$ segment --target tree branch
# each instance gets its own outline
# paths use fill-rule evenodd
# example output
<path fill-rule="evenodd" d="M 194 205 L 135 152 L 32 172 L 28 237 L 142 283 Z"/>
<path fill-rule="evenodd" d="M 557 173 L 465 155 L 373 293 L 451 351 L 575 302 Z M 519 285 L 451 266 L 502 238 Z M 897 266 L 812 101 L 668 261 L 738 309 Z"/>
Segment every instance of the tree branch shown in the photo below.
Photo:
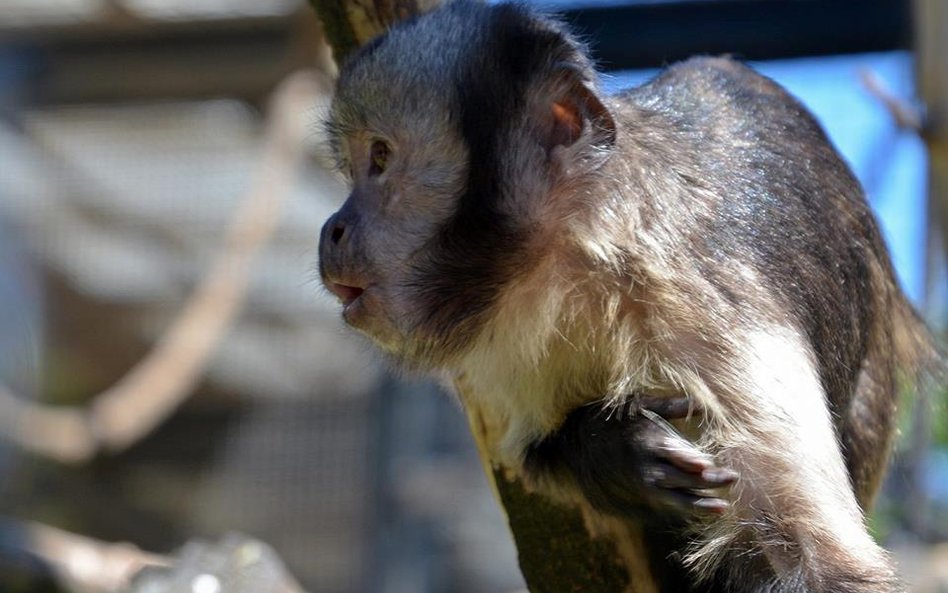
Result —
<path fill-rule="evenodd" d="M 303 150 L 305 128 L 303 119 L 318 88 L 314 77 L 304 72 L 289 76 L 275 93 L 266 130 L 261 160 L 251 187 L 232 218 L 219 252 L 205 277 L 152 351 L 113 386 L 92 398 L 91 403 L 82 407 L 57 407 L 38 404 L 0 388 L 0 433 L 26 450 L 67 463 L 85 463 L 102 450 L 117 453 L 138 442 L 173 412 L 192 393 L 217 345 L 235 320 L 246 295 L 255 257 L 271 236 L 282 210 L 282 204 L 293 185 Z"/>
<path fill-rule="evenodd" d="M 384 32 L 395 23 L 423 13 L 439 5 L 440 0 L 309 0 L 321 20 L 327 40 L 333 49 L 333 55 L 337 64 L 342 65 L 348 56 L 363 44 Z"/>
<path fill-rule="evenodd" d="M 24 522 L 2 518 L 0 522 L 0 555 L 20 558 L 40 565 L 55 581 L 69 590 L 85 593 L 121 593 L 125 591 L 136 574 L 142 569 L 150 566 L 161 567 L 170 565 L 170 560 L 165 557 L 144 552 L 130 543 L 105 543 L 34 522 Z"/>

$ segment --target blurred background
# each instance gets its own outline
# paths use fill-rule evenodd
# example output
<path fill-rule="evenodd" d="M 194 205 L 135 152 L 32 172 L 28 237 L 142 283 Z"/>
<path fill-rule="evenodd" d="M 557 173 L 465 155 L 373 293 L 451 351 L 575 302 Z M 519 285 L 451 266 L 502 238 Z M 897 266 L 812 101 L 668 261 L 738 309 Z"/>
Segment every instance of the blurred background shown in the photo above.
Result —
<path fill-rule="evenodd" d="M 319 286 L 316 271 L 317 230 L 344 198 L 347 190 L 328 169 L 318 121 L 331 93 L 332 62 L 314 12 L 304 0 L 0 0 L 0 592 L 68 591 L 24 543 L 43 524 L 104 542 L 129 542 L 148 552 L 171 553 L 190 540 L 240 531 L 270 544 L 302 586 L 311 593 L 503 593 L 522 589 L 512 542 L 482 472 L 458 405 L 432 385 L 389 376 L 366 345 L 340 325 L 337 303 Z M 865 186 L 882 225 L 904 288 L 936 328 L 945 328 L 945 253 L 930 237 L 928 165 L 919 97 L 912 3 L 900 0 L 703 0 L 699 1 L 559 0 L 542 5 L 563 15 L 589 40 L 611 90 L 646 80 L 662 65 L 692 54 L 729 54 L 743 58 L 784 85 L 814 111 Z M 948 418 L 943 385 L 918 406 L 905 405 L 896 460 L 872 523 L 877 537 L 895 553 L 915 593 L 948 592 Z"/>

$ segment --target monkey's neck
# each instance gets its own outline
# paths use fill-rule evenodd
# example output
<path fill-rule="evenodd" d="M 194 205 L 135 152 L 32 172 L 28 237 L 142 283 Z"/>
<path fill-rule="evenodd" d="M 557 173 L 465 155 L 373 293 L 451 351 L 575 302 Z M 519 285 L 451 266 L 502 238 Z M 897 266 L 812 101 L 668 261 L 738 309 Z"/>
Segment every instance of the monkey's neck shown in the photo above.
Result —
<path fill-rule="evenodd" d="M 464 384 L 460 389 L 465 405 L 477 407 L 494 427 L 497 445 L 494 454 L 508 466 L 518 467 L 527 446 L 558 428 L 567 414 L 579 406 L 596 400 L 619 399 L 655 382 L 649 367 L 648 341 L 641 325 L 645 316 L 634 296 L 635 289 L 628 278 L 616 278 L 606 272 L 590 272 L 587 264 L 550 258 L 530 274 L 509 288 L 497 305 L 496 312 L 469 353 L 463 357 L 454 373 L 454 378 Z"/>

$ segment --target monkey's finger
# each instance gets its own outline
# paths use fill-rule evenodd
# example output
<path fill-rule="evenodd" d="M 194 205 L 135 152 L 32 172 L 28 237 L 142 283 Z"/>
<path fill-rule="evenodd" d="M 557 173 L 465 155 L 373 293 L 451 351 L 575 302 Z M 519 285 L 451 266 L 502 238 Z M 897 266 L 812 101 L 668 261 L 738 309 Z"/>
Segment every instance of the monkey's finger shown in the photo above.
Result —
<path fill-rule="evenodd" d="M 723 467 L 714 467 L 702 471 L 701 477 L 703 481 L 709 484 L 714 484 L 714 487 L 730 486 L 738 480 L 740 476 L 738 472 L 732 469 Z"/>
<path fill-rule="evenodd" d="M 666 420 L 678 419 L 700 415 L 701 411 L 690 398 L 684 397 L 643 395 L 638 398 L 639 407 L 653 412 Z"/>
<path fill-rule="evenodd" d="M 737 473 L 726 468 L 712 467 L 697 473 L 687 472 L 668 464 L 659 464 L 647 469 L 647 481 L 660 488 L 697 490 L 721 488 L 733 484 L 738 477 Z"/>
<path fill-rule="evenodd" d="M 667 490 L 661 497 L 662 502 L 667 505 L 678 509 L 683 512 L 687 513 L 696 511 L 702 514 L 709 514 L 720 515 L 726 512 L 730 507 L 729 501 L 721 498 L 709 496 L 701 493 L 684 490 Z"/>
<path fill-rule="evenodd" d="M 693 505 L 696 509 L 710 513 L 719 515 L 725 513 L 730 507 L 729 501 L 719 498 L 698 497 L 694 502 Z"/>
<path fill-rule="evenodd" d="M 714 458 L 691 445 L 676 435 L 664 438 L 654 449 L 654 454 L 661 459 L 682 470 L 692 473 L 700 473 L 715 466 Z"/>

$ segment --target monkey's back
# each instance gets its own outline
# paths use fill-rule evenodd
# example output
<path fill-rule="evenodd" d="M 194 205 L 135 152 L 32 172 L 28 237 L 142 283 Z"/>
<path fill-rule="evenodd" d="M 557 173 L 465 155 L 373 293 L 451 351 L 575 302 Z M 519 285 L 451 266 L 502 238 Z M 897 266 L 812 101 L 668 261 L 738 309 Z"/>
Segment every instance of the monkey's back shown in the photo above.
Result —
<path fill-rule="evenodd" d="M 651 82 L 619 97 L 649 117 L 664 120 L 673 141 L 666 157 L 668 165 L 666 173 L 718 198 L 698 229 L 681 228 L 687 247 L 699 261 L 708 261 L 709 281 L 740 314 L 752 316 L 757 292 L 777 301 L 810 343 L 860 502 L 865 506 L 871 501 L 884 467 L 892 434 L 898 364 L 915 355 L 896 339 L 898 333 L 918 334 L 924 331 L 897 286 L 884 243 L 859 184 L 810 113 L 777 84 L 732 59 L 698 58 L 673 66 Z M 734 286 L 733 279 L 714 278 L 716 269 L 726 269 L 729 264 L 750 267 L 761 286 Z M 693 178 L 681 171 L 704 171 L 702 178 Z"/>

